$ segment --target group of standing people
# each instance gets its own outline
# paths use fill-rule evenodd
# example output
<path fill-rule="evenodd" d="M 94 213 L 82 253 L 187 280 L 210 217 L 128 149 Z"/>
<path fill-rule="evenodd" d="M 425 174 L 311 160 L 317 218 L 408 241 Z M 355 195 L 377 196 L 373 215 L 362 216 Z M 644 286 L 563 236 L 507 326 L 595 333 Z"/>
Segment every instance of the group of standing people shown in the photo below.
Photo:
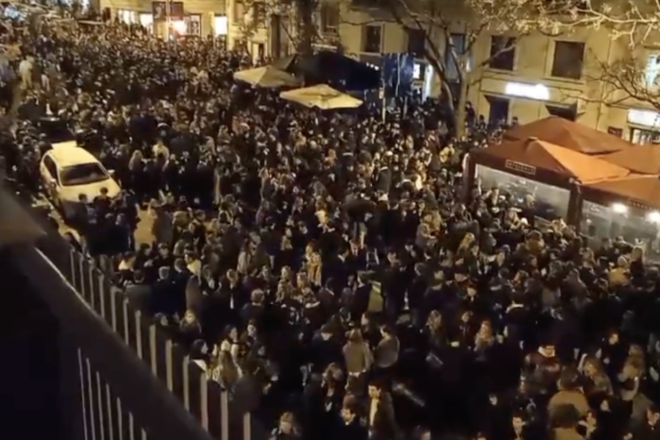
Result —
<path fill-rule="evenodd" d="M 268 420 L 279 419 L 274 438 L 424 439 L 438 437 L 493 440 L 660 439 L 660 386 L 659 271 L 645 264 L 642 251 L 606 238 L 597 250 L 558 218 L 537 229 L 533 209 L 520 211 L 504 189 L 486 188 L 464 198 L 461 160 L 468 151 L 495 140 L 499 132 L 471 117 L 468 137 L 455 139 L 444 122 L 445 108 L 438 100 L 408 100 L 408 109 L 383 120 L 369 105 L 357 110 L 329 112 L 305 109 L 280 100 L 277 93 L 236 83 L 231 73 L 250 64 L 248 55 L 224 50 L 212 40 L 195 38 L 166 43 L 137 28 L 108 22 L 90 33 L 78 27 L 42 27 L 41 34 L 4 35 L 20 45 L 21 59 L 47 67 L 49 87 L 33 82 L 24 85 L 17 131 L 3 134 L 0 144 L 8 169 L 34 190 L 35 167 L 48 141 L 39 135 L 39 118 L 53 113 L 76 129 L 96 132 L 95 153 L 125 190 L 119 198 L 85 201 L 86 210 L 76 225 L 105 270 L 125 288 L 125 296 L 167 329 L 206 366 L 208 375 L 232 393 L 232 402 Z M 135 239 L 140 210 L 148 210 L 153 226 L 149 241 Z"/>

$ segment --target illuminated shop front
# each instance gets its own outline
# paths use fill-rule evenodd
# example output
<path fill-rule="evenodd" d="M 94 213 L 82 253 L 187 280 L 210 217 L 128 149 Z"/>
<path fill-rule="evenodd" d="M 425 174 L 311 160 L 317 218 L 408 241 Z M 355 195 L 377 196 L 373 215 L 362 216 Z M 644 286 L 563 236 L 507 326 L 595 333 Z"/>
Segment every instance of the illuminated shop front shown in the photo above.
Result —
<path fill-rule="evenodd" d="M 582 93 L 578 90 L 552 87 L 538 82 L 508 81 L 492 78 L 484 78 L 480 83 L 479 96 L 472 98 L 477 104 L 477 113 L 486 116 L 490 123 L 495 123 L 503 121 L 512 121 L 514 117 L 518 119 L 519 123 L 524 124 L 550 116 L 557 116 L 574 122 L 585 110 L 586 103 L 582 102 L 579 97 Z"/>
<path fill-rule="evenodd" d="M 626 178 L 616 179 L 590 184 L 584 187 L 581 212 L 580 229 L 582 233 L 591 238 L 596 239 L 615 237 L 622 237 L 626 242 L 641 247 L 648 258 L 654 261 L 660 260 L 660 181 L 657 176 L 648 176 L 632 175 Z"/>
<path fill-rule="evenodd" d="M 226 37 L 228 34 L 228 19 L 226 15 L 215 15 L 214 17 L 213 30 L 214 36 L 219 37 Z"/>
<path fill-rule="evenodd" d="M 513 197 L 509 200 L 513 206 L 522 209 L 529 209 L 533 202 L 537 216 L 544 218 L 568 217 L 571 194 L 569 189 L 551 185 L 532 179 L 537 171 L 535 167 L 531 167 L 514 161 L 506 161 L 504 164 L 506 171 L 477 164 L 475 168 L 475 176 L 479 178 L 482 188 L 487 191 L 493 188 L 499 188 L 502 194 L 509 194 Z M 520 176 L 525 173 L 527 177 Z"/>
<path fill-rule="evenodd" d="M 630 128 L 630 141 L 636 144 L 641 144 L 660 143 L 660 113 L 651 110 L 633 109 L 629 109 L 627 113 L 627 122 Z"/>
<path fill-rule="evenodd" d="M 117 12 L 117 17 L 120 22 L 127 24 L 139 24 L 139 12 L 131 10 L 119 9 Z"/>
<path fill-rule="evenodd" d="M 518 97 L 536 100 L 545 101 L 550 100 L 550 91 L 545 85 L 539 84 L 531 84 L 512 82 L 507 82 L 505 88 L 505 93 L 507 96 Z"/>
<path fill-rule="evenodd" d="M 514 140 L 492 145 L 485 149 L 471 151 L 468 163 L 466 181 L 469 189 L 473 188 L 478 178 L 483 192 L 497 187 L 503 195 L 508 195 L 511 205 L 532 212 L 535 216 L 550 220 L 561 218 L 576 225 L 580 214 L 579 210 L 580 188 L 586 183 L 626 177 L 631 173 L 625 168 L 598 158 L 533 138 Z"/>
<path fill-rule="evenodd" d="M 139 16 L 139 21 L 140 25 L 147 29 L 149 32 L 153 32 L 153 14 L 149 13 L 140 13 Z"/>

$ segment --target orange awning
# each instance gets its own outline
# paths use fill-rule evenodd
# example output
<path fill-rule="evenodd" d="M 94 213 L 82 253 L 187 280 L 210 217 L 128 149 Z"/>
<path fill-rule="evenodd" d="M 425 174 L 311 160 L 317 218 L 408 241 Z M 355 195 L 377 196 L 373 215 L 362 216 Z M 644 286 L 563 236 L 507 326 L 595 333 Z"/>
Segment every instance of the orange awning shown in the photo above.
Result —
<path fill-rule="evenodd" d="M 510 129 L 504 135 L 504 140 L 524 140 L 533 137 L 578 152 L 589 155 L 595 155 L 611 153 L 638 147 L 633 144 L 615 136 L 590 128 L 585 125 L 554 116 L 546 118 Z"/>

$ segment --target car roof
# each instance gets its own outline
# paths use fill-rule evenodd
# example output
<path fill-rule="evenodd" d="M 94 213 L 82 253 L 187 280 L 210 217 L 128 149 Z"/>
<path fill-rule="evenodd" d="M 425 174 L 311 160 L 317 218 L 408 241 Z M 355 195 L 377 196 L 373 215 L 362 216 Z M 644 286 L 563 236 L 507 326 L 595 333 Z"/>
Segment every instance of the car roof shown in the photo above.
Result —
<path fill-rule="evenodd" d="M 82 164 L 93 163 L 100 163 L 91 153 L 84 149 L 77 146 L 75 141 L 70 141 L 54 144 L 53 143 L 53 148 L 47 153 L 55 162 L 58 168 L 63 168 Z"/>

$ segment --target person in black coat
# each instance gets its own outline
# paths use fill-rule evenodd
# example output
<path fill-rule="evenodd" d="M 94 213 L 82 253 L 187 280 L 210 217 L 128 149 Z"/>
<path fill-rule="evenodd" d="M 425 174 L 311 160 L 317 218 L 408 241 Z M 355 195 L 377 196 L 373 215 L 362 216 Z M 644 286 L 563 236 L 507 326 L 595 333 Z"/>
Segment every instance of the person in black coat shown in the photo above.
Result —
<path fill-rule="evenodd" d="M 341 420 L 337 430 L 337 434 L 335 438 L 339 438 L 343 440 L 366 440 L 368 437 L 368 432 L 365 426 L 360 422 L 359 411 L 359 406 L 355 397 L 351 395 L 347 395 L 344 399 L 341 411 Z"/>
<path fill-rule="evenodd" d="M 144 272 L 140 270 L 136 270 L 133 275 L 133 282 L 128 285 L 125 289 L 125 294 L 130 304 L 143 313 L 149 314 L 153 314 L 152 305 L 152 286 L 146 282 Z"/>
<path fill-rule="evenodd" d="M 380 381 L 372 381 L 369 385 L 368 389 L 369 397 L 367 401 L 366 409 L 367 423 L 366 423 L 369 433 L 369 438 L 379 440 L 387 440 L 395 438 L 399 429 L 395 418 L 394 409 L 391 396 L 385 388 L 385 383 Z"/>
<path fill-rule="evenodd" d="M 173 316 L 177 314 L 178 302 L 176 296 L 176 290 L 171 278 L 171 272 L 169 267 L 160 267 L 158 270 L 158 280 L 153 284 L 152 291 L 153 300 L 152 304 L 154 313 L 162 313 L 168 316 Z"/>

